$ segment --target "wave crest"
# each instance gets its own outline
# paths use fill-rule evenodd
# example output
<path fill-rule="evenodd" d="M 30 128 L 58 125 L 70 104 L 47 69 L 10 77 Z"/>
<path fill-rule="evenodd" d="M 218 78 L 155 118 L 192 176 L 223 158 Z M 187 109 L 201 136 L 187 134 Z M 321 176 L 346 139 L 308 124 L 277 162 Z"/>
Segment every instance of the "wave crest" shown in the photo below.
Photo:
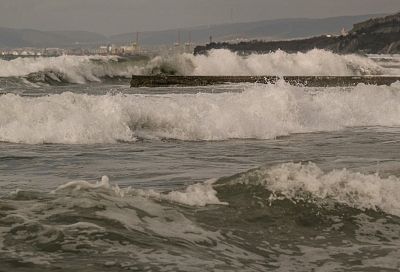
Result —
<path fill-rule="evenodd" d="M 58 192 L 89 190 L 103 190 L 107 193 L 112 193 L 112 194 L 120 197 L 131 196 L 137 196 L 166 201 L 192 206 L 204 206 L 213 204 L 216 205 L 226 205 L 227 203 L 220 201 L 217 197 L 217 192 L 213 189 L 212 184 L 217 180 L 211 180 L 201 183 L 190 185 L 183 191 L 173 191 L 166 193 L 161 193 L 151 189 L 147 190 L 129 187 L 121 189 L 118 185 L 111 185 L 107 176 L 103 176 L 100 182 L 92 183 L 85 181 L 72 181 L 62 185 L 52 192 L 54 194 Z"/>
<path fill-rule="evenodd" d="M 313 92 L 306 88 L 292 86 L 281 82 L 275 85 L 249 85 L 243 93 L 200 94 L 142 95 L 108 95 L 96 96 L 69 93 L 32 98 L 9 94 L 0 96 L 0 141 L 32 144 L 43 143 L 87 144 L 100 143 L 131 142 L 139 138 L 167 138 L 183 140 L 223 140 L 235 138 L 249 138 L 268 139 L 289 134 L 322 131 L 335 131 L 346 127 L 369 126 L 400 126 L 400 85 L 384 86 L 372 86 L 360 85 L 351 90 L 336 88 Z"/>

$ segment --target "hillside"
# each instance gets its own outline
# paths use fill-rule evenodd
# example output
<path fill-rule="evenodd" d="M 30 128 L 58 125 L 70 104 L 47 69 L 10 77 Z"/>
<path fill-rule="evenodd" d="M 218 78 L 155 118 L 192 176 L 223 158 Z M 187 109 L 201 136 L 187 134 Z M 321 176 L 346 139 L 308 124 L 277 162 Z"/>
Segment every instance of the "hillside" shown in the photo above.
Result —
<path fill-rule="evenodd" d="M 389 54 L 400 53 L 400 13 L 388 16 L 370 19 L 360 23 L 356 23 L 348 35 L 338 36 L 329 36 L 325 35 L 317 36 L 305 39 L 276 41 L 266 41 L 254 40 L 250 42 L 230 43 L 212 43 L 205 46 L 199 46 L 195 48 L 195 54 L 202 54 L 211 49 L 219 49 L 223 48 L 246 54 L 254 52 L 261 53 L 266 53 L 280 49 L 289 52 L 307 51 L 314 48 L 330 50 L 337 53 L 359 53 L 363 54 L 370 53 L 380 53 Z"/>
<path fill-rule="evenodd" d="M 240 39 L 264 39 L 268 40 L 285 39 L 301 38 L 330 33 L 339 33 L 342 28 L 349 29 L 356 23 L 373 17 L 375 15 L 361 15 L 359 16 L 347 16 L 316 19 L 302 18 L 288 19 L 268 20 L 253 22 L 224 24 L 220 25 L 201 26 L 192 28 L 186 28 L 179 30 L 175 29 L 171 30 L 148 32 L 140 32 L 140 43 L 147 45 L 173 44 L 178 41 L 178 32 L 181 32 L 181 41 L 186 43 L 189 39 L 189 32 L 193 43 L 207 43 L 211 35 L 214 41 L 220 41 Z M 136 36 L 136 32 L 110 36 L 111 41 L 118 44 L 132 42 Z"/>

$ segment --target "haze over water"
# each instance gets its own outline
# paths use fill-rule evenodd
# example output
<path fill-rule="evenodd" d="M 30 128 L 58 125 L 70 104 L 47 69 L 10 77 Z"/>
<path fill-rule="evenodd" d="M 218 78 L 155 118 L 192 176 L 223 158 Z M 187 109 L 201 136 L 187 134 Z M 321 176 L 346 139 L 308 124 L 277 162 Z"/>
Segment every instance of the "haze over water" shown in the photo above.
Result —
<path fill-rule="evenodd" d="M 243 57 L 224 50 L 216 50 L 205 56 L 179 55 L 136 60 L 110 57 L 79 57 L 65 56 L 54 58 L 20 59 L 0 62 L 0 261 L 5 271 L 141 271 L 362 271 L 398 271 L 400 252 L 400 82 L 388 86 L 360 85 L 353 87 L 313 88 L 289 85 L 281 81 L 273 85 L 251 84 L 233 84 L 205 87 L 128 88 L 130 74 L 152 74 L 165 71 L 186 75 L 265 75 L 273 73 L 280 75 L 399 75 L 400 56 L 372 56 L 338 55 L 320 50 L 294 54 L 281 52 Z"/>

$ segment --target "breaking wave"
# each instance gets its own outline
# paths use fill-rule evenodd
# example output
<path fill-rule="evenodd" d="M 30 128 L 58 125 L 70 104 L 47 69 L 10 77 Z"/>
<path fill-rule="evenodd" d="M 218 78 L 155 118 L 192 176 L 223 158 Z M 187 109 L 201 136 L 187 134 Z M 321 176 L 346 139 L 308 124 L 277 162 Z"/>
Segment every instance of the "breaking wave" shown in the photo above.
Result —
<path fill-rule="evenodd" d="M 327 51 L 314 49 L 306 53 L 289 54 L 282 51 L 278 51 L 267 54 L 254 54 L 247 56 L 242 56 L 227 50 L 211 50 L 208 55 L 199 55 L 185 54 L 169 56 L 158 56 L 153 58 L 145 57 L 128 58 L 93 56 L 66 56 L 43 58 L 20 58 L 9 61 L 0 60 L 0 77 L 24 77 L 33 82 L 45 82 L 50 84 L 65 83 L 80 83 L 100 81 L 106 78 L 122 77 L 128 78 L 132 75 L 168 74 L 183 75 L 288 75 L 328 75 L 332 76 L 359 75 L 379 75 L 396 73 L 396 69 L 385 68 L 369 58 L 355 55 L 338 55 Z"/>
<path fill-rule="evenodd" d="M 140 74 L 143 68 L 142 63 L 148 60 L 144 57 L 139 57 L 135 59 L 127 59 L 115 57 L 89 56 L 58 56 L 60 57 L 20 58 L 8 61 L 0 60 L 0 77 L 23 77 L 32 82 L 43 82 L 52 84 L 61 83 L 74 83 L 97 82 L 101 81 L 104 77 L 129 77 L 133 74 Z"/>
<path fill-rule="evenodd" d="M 214 179 L 201 183 L 190 185 L 182 190 L 166 192 L 159 192 L 152 189 L 138 189 L 131 187 L 121 188 L 117 185 L 111 185 L 108 176 L 103 176 L 100 182 L 90 183 L 86 181 L 73 181 L 62 185 L 50 193 L 55 194 L 82 191 L 102 191 L 118 197 L 142 197 L 160 201 L 166 201 L 174 203 L 200 207 L 208 205 L 229 205 L 229 201 L 224 202 L 231 197 L 230 193 L 220 187 L 230 188 L 237 185 L 241 185 L 262 187 L 269 193 L 269 197 L 262 200 L 270 205 L 285 199 L 297 202 L 312 202 L 322 207 L 327 203 L 331 202 L 364 211 L 368 209 L 378 211 L 382 211 L 389 214 L 400 216 L 400 180 L 397 176 L 381 177 L 377 174 L 364 174 L 343 169 L 335 169 L 326 173 L 314 163 L 285 163 L 270 167 L 262 167 L 229 177 L 218 179 Z M 241 194 L 245 195 L 249 193 L 245 188 Z"/>
<path fill-rule="evenodd" d="M 274 201 L 286 199 L 303 202 L 312 202 L 323 204 L 329 201 L 362 210 L 370 209 L 373 210 L 379 210 L 393 215 L 400 216 L 400 178 L 393 176 L 383 178 L 376 174 L 365 174 L 354 172 L 344 169 L 325 172 L 313 163 L 304 164 L 300 163 L 286 163 L 269 168 L 262 168 L 250 171 L 221 181 L 220 186 L 240 184 L 263 187 L 270 192 L 268 199 L 272 205 Z"/>
<path fill-rule="evenodd" d="M 0 141 L 31 144 L 44 143 L 82 144 L 126 142 L 134 141 L 139 138 L 154 139 L 166 138 L 184 140 L 223 140 L 235 138 L 249 138 L 268 139 L 290 134 L 323 131 L 335 131 L 346 127 L 369 126 L 400 126 L 400 85 L 382 86 L 359 85 L 351 89 L 332 88 L 311 90 L 303 87 L 291 86 L 283 82 L 273 85 L 250 85 L 241 93 L 226 93 L 212 94 L 208 93 L 155 95 L 127 95 L 121 94 L 96 96 L 84 94 L 65 93 L 40 97 L 26 97 L 10 94 L 0 96 Z"/>
<path fill-rule="evenodd" d="M 310 51 L 306 53 L 287 53 L 280 50 L 267 54 L 254 54 L 244 57 L 230 51 L 222 49 L 223 50 L 211 50 L 207 56 L 185 56 L 191 59 L 193 66 L 192 74 L 201 75 L 266 75 L 309 76 L 307 75 L 336 76 L 367 75 L 377 75 L 390 72 L 383 68 L 372 60 L 365 57 L 354 55 L 338 55 L 328 51 L 316 49 Z"/>

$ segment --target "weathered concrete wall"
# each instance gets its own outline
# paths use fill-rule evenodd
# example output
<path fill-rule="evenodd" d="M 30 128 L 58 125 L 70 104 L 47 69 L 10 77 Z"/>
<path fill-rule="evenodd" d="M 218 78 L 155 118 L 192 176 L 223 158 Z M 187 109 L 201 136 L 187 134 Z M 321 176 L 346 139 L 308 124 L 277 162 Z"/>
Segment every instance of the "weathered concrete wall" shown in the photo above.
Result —
<path fill-rule="evenodd" d="M 262 83 L 267 84 L 276 82 L 281 78 L 276 76 L 168 76 L 161 75 L 157 76 L 132 76 L 131 87 L 151 87 L 174 86 L 201 86 L 222 84 L 229 83 Z M 400 81 L 400 77 L 364 76 L 284 76 L 283 79 L 290 84 L 295 85 L 299 85 L 313 87 L 322 87 L 345 86 L 354 86 L 360 83 L 378 85 L 389 85 L 397 81 Z"/>

